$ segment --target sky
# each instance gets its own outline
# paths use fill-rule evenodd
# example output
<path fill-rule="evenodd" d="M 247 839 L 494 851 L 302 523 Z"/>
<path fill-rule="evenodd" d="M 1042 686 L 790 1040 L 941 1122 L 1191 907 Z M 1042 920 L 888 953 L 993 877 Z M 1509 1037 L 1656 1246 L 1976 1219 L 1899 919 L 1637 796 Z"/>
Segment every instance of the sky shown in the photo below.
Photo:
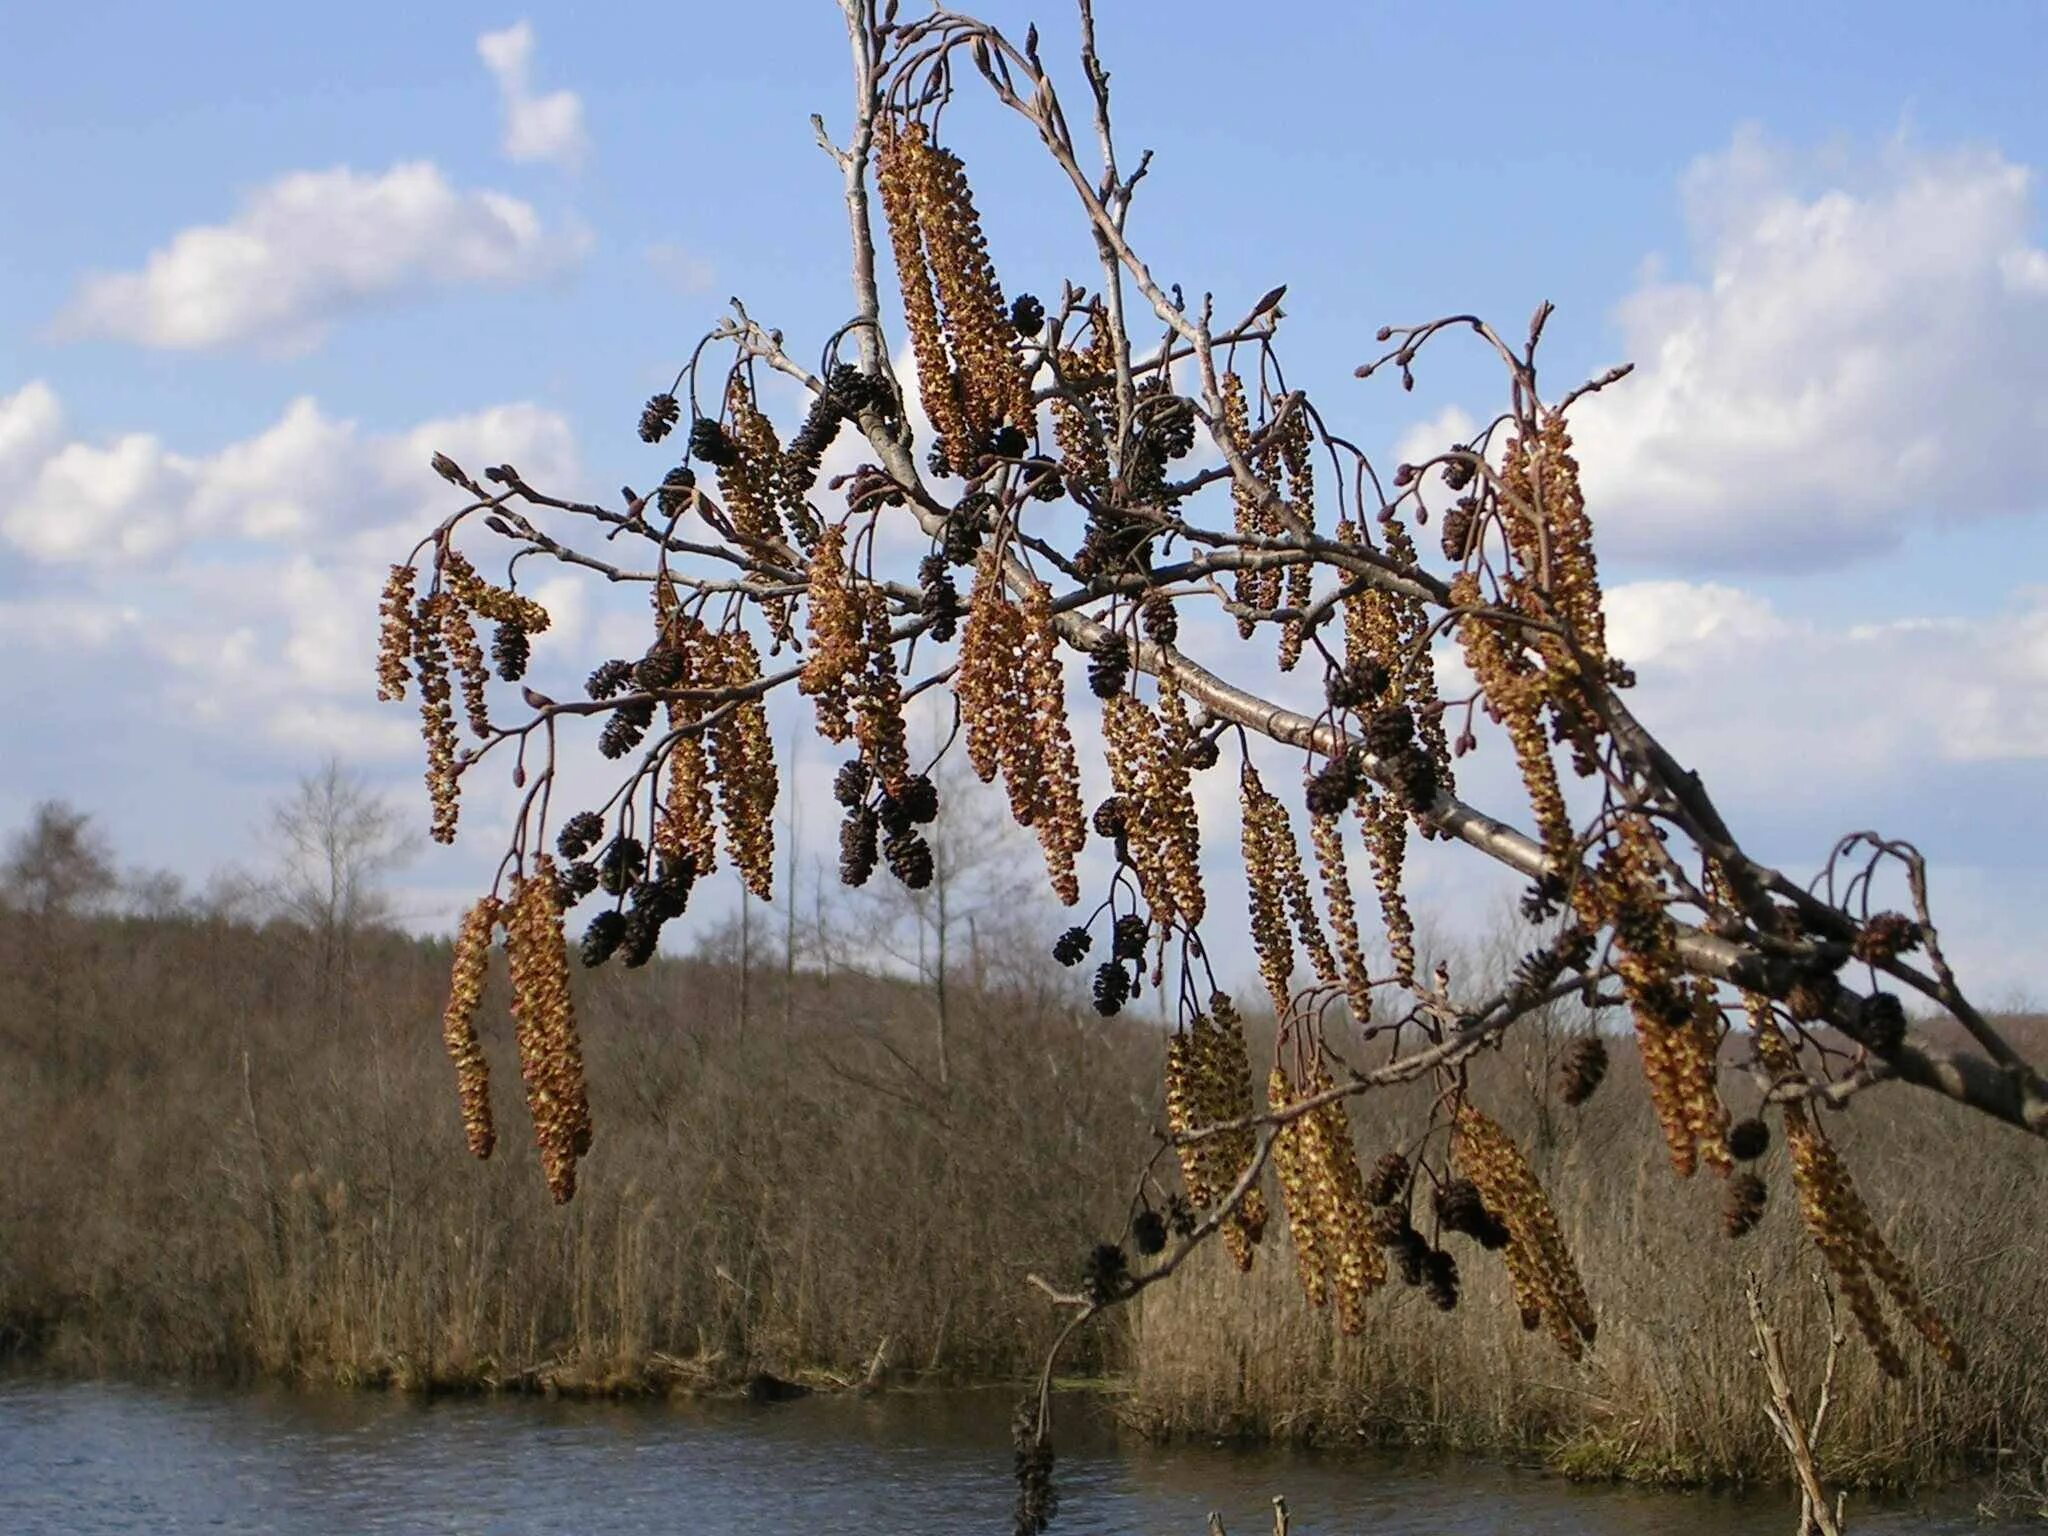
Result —
<path fill-rule="evenodd" d="M 1921 845 L 1952 951 L 1985 1001 L 2048 999 L 2048 227 L 2039 178 L 2048 164 L 2048 34 L 2037 5 L 1181 4 L 1100 3 L 1123 151 L 1156 150 L 1130 226 L 1158 273 L 1233 313 L 1284 281 L 1288 375 L 1383 463 L 1448 442 L 1498 407 L 1499 378 L 1470 347 L 1427 358 L 1414 393 L 1350 378 L 1380 325 L 1475 310 L 1515 333 L 1550 299 L 1546 378 L 1556 388 L 1624 359 L 1637 373 L 1574 417 L 1618 649 L 1639 669 L 1638 710 L 1709 783 L 1756 853 L 1811 875 L 1840 833 L 1871 826 Z M 364 3 L 342 10 L 250 4 L 9 7 L 0 59 L 0 644 L 0 830 L 52 795 L 91 810 L 129 865 L 205 875 L 267 858 L 263 807 L 335 752 L 425 822 L 412 713 L 373 702 L 374 595 L 385 566 L 451 507 L 427 457 L 517 464 L 531 481 L 595 500 L 658 480 L 669 459 L 634 436 L 637 415 L 735 293 L 805 356 L 851 311 L 838 177 L 807 122 L 846 123 L 845 36 L 831 4 L 504 9 Z M 991 102 L 949 113 L 1007 286 L 1052 294 L 1093 259 L 1056 174 Z M 478 788 L 457 850 L 423 847 L 401 878 L 408 919 L 444 931 L 496 859 L 510 791 Z M 559 581 L 556 667 L 586 666 L 640 617 L 637 601 Z M 1427 866 L 1417 900 L 1453 928 L 1492 916 L 1502 893 L 1482 876 Z M 985 14 L 1013 33 L 1038 20 L 1049 59 L 1072 60 L 1072 13 L 1002 0 Z M 801 804 L 813 807 L 831 762 L 813 748 L 798 766 Z"/>

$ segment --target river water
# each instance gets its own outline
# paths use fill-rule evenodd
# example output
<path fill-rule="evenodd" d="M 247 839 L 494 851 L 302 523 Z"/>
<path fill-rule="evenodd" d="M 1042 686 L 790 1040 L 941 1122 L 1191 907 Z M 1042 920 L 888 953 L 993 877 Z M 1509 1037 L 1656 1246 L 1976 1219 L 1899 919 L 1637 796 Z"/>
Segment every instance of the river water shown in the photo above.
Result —
<path fill-rule="evenodd" d="M 342 1536 L 352 1532 L 661 1536 L 948 1536 L 1009 1531 L 1008 1393 L 818 1398 L 770 1406 L 564 1403 L 524 1399 L 410 1399 L 392 1395 L 236 1392 L 0 1380 L 0 1532 L 7 1536 L 87 1536 L 199 1532 Z M 1195 1447 L 1157 1448 L 1121 1438 L 1087 1399 L 1062 1402 L 1056 1536 L 1205 1536 L 1208 1511 L 1219 1511 L 1231 1536 L 1268 1536 L 1273 1494 L 1285 1494 L 1298 1536 L 1497 1533 L 1609 1536 L 1785 1536 L 1794 1524 L 1784 1495 L 1685 1495 L 1582 1486 L 1478 1463 L 1400 1460 Z M 2040 1530 L 1978 1523 L 1965 1500 L 1934 1508 L 1856 1510 L 1857 1535 Z"/>

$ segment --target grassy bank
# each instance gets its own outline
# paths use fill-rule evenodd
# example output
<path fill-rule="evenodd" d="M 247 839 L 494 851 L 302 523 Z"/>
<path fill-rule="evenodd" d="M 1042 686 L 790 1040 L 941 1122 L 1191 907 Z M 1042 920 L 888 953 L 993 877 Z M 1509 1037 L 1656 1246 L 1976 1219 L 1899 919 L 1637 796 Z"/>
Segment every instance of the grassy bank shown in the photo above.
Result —
<path fill-rule="evenodd" d="M 1617 1047 L 1609 1082 L 1583 1110 L 1566 1110 L 1531 1094 L 1535 1063 L 1515 1051 L 1484 1063 L 1486 1103 L 1500 1106 L 1548 1185 L 1599 1316 L 1599 1341 L 1580 1366 L 1564 1361 L 1542 1335 L 1522 1332 L 1500 1263 L 1463 1239 L 1450 1238 L 1464 1280 L 1459 1308 L 1448 1317 L 1396 1281 L 1376 1296 L 1364 1335 L 1347 1340 L 1303 1304 L 1283 1240 L 1245 1277 L 1211 1254 L 1185 1280 L 1147 1294 L 1133 1351 L 1136 1418 L 1157 1433 L 1217 1433 L 1306 1442 L 1419 1445 L 1518 1456 L 1580 1476 L 1689 1483 L 1783 1478 L 1782 1454 L 1760 1409 L 1761 1379 L 1741 1289 L 1750 1269 L 1760 1274 L 1796 1380 L 1811 1404 L 1825 1373 L 1829 1328 L 1818 1257 L 1804 1234 L 1777 1147 L 1761 1165 L 1774 1193 L 1764 1223 L 1738 1243 L 1720 1233 L 1718 1178 L 1674 1179 L 1625 1042 Z M 1966 1345 L 1970 1365 L 1957 1376 L 1914 1348 L 1906 1382 L 1885 1381 L 1847 1320 L 1820 1449 L 1825 1472 L 1837 1483 L 1902 1485 L 1941 1479 L 2020 1447 L 2048 1444 L 2048 1274 L 2041 1261 L 2048 1222 L 2048 1174 L 2038 1142 L 1969 1123 L 1961 1112 L 1904 1094 L 1874 1095 L 1829 1124 L 1888 1238 Z M 1364 1112 L 1356 1117 L 1367 1158 L 1381 1150 Z"/>
<path fill-rule="evenodd" d="M 817 1384 L 863 1381 L 880 1353 L 895 1380 L 995 1381 L 1034 1372 L 1060 1318 L 1024 1281 L 1029 1271 L 1072 1277 L 1092 1240 L 1115 1230 L 1156 1114 L 1162 1040 L 1147 1022 L 1097 1020 L 1026 947 L 1007 964 L 963 963 L 948 997 L 944 1080 L 932 994 L 845 970 L 749 968 L 710 959 L 578 977 L 597 1138 L 572 1206 L 549 1205 L 531 1150 L 503 1022 L 487 1032 L 502 1129 L 498 1157 L 481 1166 L 466 1156 L 438 1025 L 448 950 L 387 935 L 359 945 L 342 977 L 320 975 L 293 933 L 187 920 L 102 920 L 53 936 L 0 924 L 0 1352 L 72 1373 L 165 1373 L 401 1387 L 604 1392 L 728 1391 L 764 1371 Z M 1535 1460 L 1580 1475 L 1692 1481 L 1782 1478 L 1739 1294 L 1745 1271 L 1759 1268 L 1802 1390 L 1818 1387 L 1827 1339 L 1816 1268 L 1772 1151 L 1773 1205 L 1760 1230 L 1736 1244 L 1718 1232 L 1718 1180 L 1671 1177 L 1624 1043 L 1602 1092 L 1582 1111 L 1553 1102 L 1538 1036 L 1478 1062 L 1481 1097 L 1530 1148 L 1555 1196 L 1600 1317 L 1599 1345 L 1576 1367 L 1517 1326 L 1497 1261 L 1458 1240 L 1463 1303 L 1447 1317 L 1398 1283 L 1376 1297 L 1367 1333 L 1346 1341 L 1301 1302 L 1279 1221 L 1247 1277 L 1211 1254 L 1088 1334 L 1061 1369 L 1122 1377 L 1130 1415 L 1152 1432 L 1454 1448 Z M 1917 1354 L 1909 1381 L 1886 1385 L 1854 1339 L 1842 1349 L 1821 1459 L 1840 1482 L 1920 1483 L 2048 1441 L 2048 1278 L 2040 1262 L 2048 1189 L 2039 1145 L 1901 1092 L 1876 1092 L 1830 1122 L 1879 1219 L 1969 1349 L 1969 1371 L 1951 1378 Z M 1357 1114 L 1364 1155 L 1383 1151 L 1405 1109 L 1387 1096 Z"/>
<path fill-rule="evenodd" d="M 938 1081 L 931 999 L 857 974 L 799 974 L 785 1010 L 779 971 L 749 976 L 745 1020 L 734 966 L 680 961 L 580 978 L 596 1139 L 574 1204 L 552 1207 L 534 1161 L 499 995 L 485 1001 L 502 1135 L 489 1164 L 466 1156 L 438 1025 L 448 950 L 391 937 L 365 945 L 345 986 L 325 1005 L 292 936 L 197 923 L 105 921 L 76 928 L 54 992 L 29 985 L 34 967 L 5 968 L 0 1117 L 0 1347 L 64 1370 L 234 1375 L 424 1387 L 507 1385 L 628 1391 L 810 1371 L 864 1377 L 880 1349 L 894 1368 L 966 1379 L 1032 1370 L 1058 1321 L 1023 1281 L 1029 1268 L 1069 1269 L 1110 1215 L 1141 1147 L 1157 1042 L 994 974 L 950 1003 L 947 1081 Z"/>

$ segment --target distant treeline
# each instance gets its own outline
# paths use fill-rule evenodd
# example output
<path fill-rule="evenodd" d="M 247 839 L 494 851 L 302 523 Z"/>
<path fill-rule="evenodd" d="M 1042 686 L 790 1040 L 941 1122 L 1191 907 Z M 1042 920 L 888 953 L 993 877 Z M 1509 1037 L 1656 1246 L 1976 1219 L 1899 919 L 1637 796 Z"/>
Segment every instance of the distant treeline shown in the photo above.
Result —
<path fill-rule="evenodd" d="M 374 931 L 350 945 L 344 966 L 294 924 L 13 912 L 0 925 L 0 1353 L 60 1371 L 279 1377 L 303 1382 L 616 1391 L 691 1389 L 774 1374 L 829 1379 L 1007 1380 L 1035 1371 L 1060 1319 L 1025 1277 L 1074 1281 L 1091 1244 L 1121 1230 L 1136 1172 L 1153 1148 L 1164 1040 L 1149 1017 L 1098 1018 L 1035 946 L 981 944 L 952 969 L 941 1054 L 934 991 L 796 957 L 742 968 L 734 954 L 578 975 L 596 1139 L 574 1204 L 551 1206 L 529 1145 L 499 977 L 484 1005 L 502 1138 L 489 1165 L 468 1158 L 439 1027 L 449 948 Z M 1716 1179 L 1674 1180 L 1623 1039 L 1606 1087 L 1582 1110 L 1562 1107 L 1553 1084 L 1563 1020 L 1478 1061 L 1478 1091 L 1547 1178 L 1600 1316 L 1599 1345 L 1575 1368 L 1518 1326 L 1495 1258 L 1456 1239 L 1463 1301 L 1448 1317 L 1396 1282 L 1374 1299 L 1366 1334 L 1346 1341 L 1302 1304 L 1279 1220 L 1245 1277 L 1211 1254 L 1087 1335 L 1066 1368 L 1120 1375 L 1134 1419 L 1159 1432 L 1425 1444 L 1537 1457 L 1582 1473 L 1691 1480 L 1782 1476 L 1740 1298 L 1743 1273 L 1760 1270 L 1803 1387 L 1817 1388 L 1828 1345 L 1816 1268 L 1772 1149 L 1773 1204 L 1759 1230 L 1737 1243 L 1720 1235 Z M 1829 1122 L 1880 1220 L 1968 1347 L 1970 1370 L 1954 1379 L 1918 1360 L 1908 1382 L 1885 1386 L 1853 1338 L 1842 1347 L 1821 1459 L 1842 1480 L 1913 1481 L 2048 1444 L 2048 1277 L 2041 1262 L 2048 1192 L 2039 1146 L 1916 1097 L 1878 1090 Z M 1417 1120 L 1415 1100 L 1363 1100 L 1353 1114 L 1368 1161 Z"/>

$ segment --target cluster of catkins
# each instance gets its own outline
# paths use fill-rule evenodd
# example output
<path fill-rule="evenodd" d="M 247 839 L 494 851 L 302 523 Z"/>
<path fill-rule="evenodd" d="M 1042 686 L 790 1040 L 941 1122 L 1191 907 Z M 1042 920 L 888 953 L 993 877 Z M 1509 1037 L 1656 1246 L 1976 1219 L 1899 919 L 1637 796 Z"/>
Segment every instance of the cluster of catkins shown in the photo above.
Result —
<path fill-rule="evenodd" d="M 1469 1100 L 1458 1105 L 1454 1127 L 1453 1160 L 1473 1186 L 1485 1211 L 1505 1230 L 1507 1240 L 1501 1249 L 1525 1329 L 1545 1325 L 1566 1355 L 1576 1361 L 1594 1337 L 1596 1325 L 1574 1261 L 1564 1241 L 1549 1198 L 1515 1142 Z"/>
<path fill-rule="evenodd" d="M 1174 1138 L 1187 1199 L 1196 1210 L 1207 1210 L 1224 1202 L 1256 1156 L 1256 1131 L 1249 1125 L 1187 1141 L 1190 1132 L 1249 1119 L 1254 1112 L 1249 1056 L 1242 1023 L 1229 997 L 1219 992 L 1212 995 L 1207 1013 L 1197 1013 L 1169 1041 L 1166 1065 L 1166 1109 L 1168 1129 Z M 1224 1245 L 1239 1270 L 1248 1270 L 1269 1218 L 1264 1196 L 1255 1184 L 1247 1190 L 1221 1227 Z"/>
<path fill-rule="evenodd" d="M 1113 813 L 1096 812 L 1097 831 L 1115 839 L 1119 858 L 1130 865 L 1154 922 L 1195 928 L 1205 913 L 1206 901 L 1200 873 L 1201 845 L 1190 768 L 1211 758 L 1214 747 L 1189 725 L 1184 701 L 1170 680 L 1161 679 L 1157 713 L 1127 690 L 1104 702 L 1102 720 L 1113 795 Z"/>
<path fill-rule="evenodd" d="M 458 932 L 442 1032 L 457 1072 L 462 1117 L 470 1149 L 478 1158 L 489 1158 L 495 1143 L 486 1060 L 474 1028 L 495 931 L 504 928 L 518 1057 L 544 1176 L 557 1203 L 574 1196 L 577 1161 L 590 1150 L 591 1122 L 567 968 L 559 878 L 550 856 L 540 854 L 527 872 L 515 877 L 508 899 L 486 896 L 468 911 Z"/>
<path fill-rule="evenodd" d="M 1339 1329 L 1350 1335 L 1363 1329 L 1365 1299 L 1386 1279 L 1386 1267 L 1343 1099 L 1334 1097 L 1281 1123 L 1275 1137 L 1272 1154 L 1304 1295 L 1311 1306 L 1321 1308 L 1334 1297 Z M 1277 1115 L 1333 1090 L 1334 1084 L 1319 1057 L 1297 1087 L 1279 1065 L 1273 1069 L 1268 1084 L 1269 1111 Z"/>
<path fill-rule="evenodd" d="M 1037 833 L 1055 894 L 1069 906 L 1080 896 L 1075 860 L 1086 839 L 1077 760 L 1066 714 L 1064 677 L 1052 618 L 1050 589 L 1027 575 L 1022 601 L 1011 598 L 999 544 L 991 542 L 981 553 L 962 637 L 954 688 L 964 727 L 969 765 L 984 783 L 1002 776 L 1014 819 Z"/>
<path fill-rule="evenodd" d="M 1783 1104 L 1783 1126 L 1802 1217 L 1878 1364 L 1888 1376 L 1904 1376 L 1906 1364 L 1876 1294 L 1881 1288 L 1901 1317 L 1918 1332 L 1948 1369 L 1960 1370 L 1965 1362 L 1962 1347 L 1925 1299 L 1910 1273 L 1885 1241 L 1844 1164 L 1805 1103 L 1794 1098 Z M 1745 998 L 1758 1057 L 1776 1080 L 1797 1082 L 1802 1076 L 1796 1053 L 1780 1029 L 1768 1000 L 1752 994 Z"/>
<path fill-rule="evenodd" d="M 1241 767 L 1240 786 L 1242 845 L 1253 944 L 1277 1019 L 1286 1020 L 1292 1012 L 1291 978 L 1294 970 L 1296 936 L 1309 956 L 1319 984 L 1340 985 L 1338 965 L 1314 905 L 1287 809 L 1267 788 L 1248 756 Z M 1342 941 L 1349 902 L 1347 884 L 1341 906 L 1332 902 Z M 1335 868 L 1325 863 L 1324 875 L 1342 880 L 1340 850 Z M 1348 938 L 1356 946 L 1355 927 Z"/>
<path fill-rule="evenodd" d="M 953 153 L 932 143 L 925 124 L 883 119 L 877 133 L 877 180 L 897 271 L 924 408 L 938 433 L 934 469 L 965 475 L 974 472 L 984 454 L 1005 449 L 1021 454 L 1034 414 L 1018 343 L 1018 327 L 1004 302 L 961 162 Z"/>
<path fill-rule="evenodd" d="M 431 812 L 431 834 L 437 842 L 453 842 L 458 814 L 458 751 L 451 674 L 460 686 L 467 723 L 475 736 L 488 739 L 492 732 L 486 692 L 491 670 L 474 625 L 479 618 L 495 624 L 491 653 L 500 677 L 513 682 L 523 675 L 530 652 L 530 636 L 548 628 L 549 613 L 532 599 L 485 581 L 463 555 L 444 540 L 434 546 L 435 582 L 426 596 L 415 598 L 417 576 L 410 563 L 392 566 L 380 600 L 380 637 L 377 663 L 378 697 L 388 702 L 404 699 L 409 670 L 418 682 Z"/>

